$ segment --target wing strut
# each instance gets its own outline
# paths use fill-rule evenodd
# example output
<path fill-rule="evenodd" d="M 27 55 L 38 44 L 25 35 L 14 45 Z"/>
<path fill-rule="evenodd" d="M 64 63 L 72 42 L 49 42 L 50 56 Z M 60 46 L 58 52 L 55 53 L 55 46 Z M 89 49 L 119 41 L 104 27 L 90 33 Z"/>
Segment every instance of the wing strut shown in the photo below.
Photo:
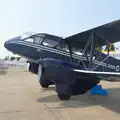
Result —
<path fill-rule="evenodd" d="M 98 38 L 103 38 L 101 39 L 107 43 L 105 44 L 110 44 L 110 42 L 99 35 L 95 32 L 92 32 L 86 43 L 86 44 L 82 52 L 83 57 L 85 54 L 86 58 L 87 62 L 88 60 L 88 64 L 84 63 L 85 62 L 81 59 L 79 59 L 78 64 L 81 60 L 82 65 L 83 63 L 84 69 L 85 70 L 90 71 L 90 70 L 94 71 L 97 67 L 98 69 L 98 66 L 102 66 L 103 72 L 104 70 L 104 69 L 107 65 L 108 67 L 108 62 L 104 62 L 107 60 L 108 60 L 109 56 L 109 51 L 108 49 L 108 53 L 106 57 L 105 58 L 101 58 L 103 57 L 102 53 L 101 48 L 98 43 L 99 43 Z"/>
<path fill-rule="evenodd" d="M 73 61 L 72 52 L 71 45 L 70 47 L 69 43 L 66 42 L 67 46 L 68 45 L 70 53 L 70 59 L 72 63 Z"/>
<path fill-rule="evenodd" d="M 89 70 L 91 70 L 92 63 L 94 52 L 95 48 L 95 44 L 94 40 L 95 36 L 94 37 L 94 32 L 92 32 L 91 37 L 91 44 L 90 57 L 89 66 Z"/>

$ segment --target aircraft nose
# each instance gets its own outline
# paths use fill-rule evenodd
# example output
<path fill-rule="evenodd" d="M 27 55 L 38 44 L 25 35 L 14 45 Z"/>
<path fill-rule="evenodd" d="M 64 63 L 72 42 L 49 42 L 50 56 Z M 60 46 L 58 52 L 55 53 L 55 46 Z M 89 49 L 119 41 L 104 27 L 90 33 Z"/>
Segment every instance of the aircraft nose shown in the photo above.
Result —
<path fill-rule="evenodd" d="M 4 43 L 4 47 L 8 49 L 9 43 L 7 41 Z"/>
<path fill-rule="evenodd" d="M 13 49 L 13 46 L 19 39 L 20 41 L 19 37 L 15 37 L 17 38 L 13 38 L 8 40 L 4 43 L 4 47 L 9 50 Z"/>
<path fill-rule="evenodd" d="M 12 52 L 15 46 L 15 43 L 12 42 L 12 40 L 9 40 L 4 43 L 4 47 L 8 50 Z"/>
<path fill-rule="evenodd" d="M 11 42 L 9 40 L 4 43 L 4 47 L 9 50 L 10 50 L 12 46 L 11 47 Z"/>
<path fill-rule="evenodd" d="M 5 48 L 10 51 L 13 51 L 14 47 L 14 42 L 13 44 L 12 40 L 9 40 L 5 42 L 4 45 Z"/>

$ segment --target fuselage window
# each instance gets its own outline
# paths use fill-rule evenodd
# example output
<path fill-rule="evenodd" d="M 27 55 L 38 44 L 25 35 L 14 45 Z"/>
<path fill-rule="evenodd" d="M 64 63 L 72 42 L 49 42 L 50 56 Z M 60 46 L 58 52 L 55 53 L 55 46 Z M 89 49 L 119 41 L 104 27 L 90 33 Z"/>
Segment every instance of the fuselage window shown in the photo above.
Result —
<path fill-rule="evenodd" d="M 74 47 L 73 49 L 72 47 L 72 53 L 78 55 L 82 55 L 82 50 Z"/>
<path fill-rule="evenodd" d="M 28 38 L 24 40 L 24 41 L 33 43 L 34 41 L 34 39 L 32 38 Z"/>
<path fill-rule="evenodd" d="M 44 36 L 31 36 L 31 37 L 24 39 L 24 41 L 29 42 L 36 44 L 41 44 L 42 40 L 43 40 Z"/>
<path fill-rule="evenodd" d="M 60 44 L 56 46 L 56 49 L 64 51 L 69 52 L 69 48 L 67 44 Z"/>
<path fill-rule="evenodd" d="M 59 42 L 46 38 L 43 42 L 42 44 L 45 46 L 51 47 L 55 47 L 58 43 Z"/>
<path fill-rule="evenodd" d="M 37 44 L 41 44 L 42 40 L 43 40 L 43 36 L 34 36 L 34 43 Z"/>

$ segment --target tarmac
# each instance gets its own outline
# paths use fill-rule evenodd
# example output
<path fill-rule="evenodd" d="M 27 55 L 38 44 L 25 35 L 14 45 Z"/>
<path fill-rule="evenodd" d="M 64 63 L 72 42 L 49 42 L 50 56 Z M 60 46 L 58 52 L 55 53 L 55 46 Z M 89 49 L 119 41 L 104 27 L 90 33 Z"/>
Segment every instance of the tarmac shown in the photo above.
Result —
<path fill-rule="evenodd" d="M 55 90 L 54 91 L 55 87 L 54 85 L 46 89 L 41 88 L 37 80 L 37 76 L 24 70 L 21 68 L 11 68 L 13 69 L 9 69 L 6 73 L 4 72 L 0 74 L 0 120 L 96 120 L 94 119 L 101 120 L 120 120 L 120 83 L 118 82 L 100 82 L 103 86 L 103 88 L 107 88 L 109 90 L 109 94 L 106 96 L 95 95 L 91 96 L 89 92 L 83 95 L 76 96 L 72 96 L 70 100 L 66 101 L 62 101 L 58 99 Z"/>

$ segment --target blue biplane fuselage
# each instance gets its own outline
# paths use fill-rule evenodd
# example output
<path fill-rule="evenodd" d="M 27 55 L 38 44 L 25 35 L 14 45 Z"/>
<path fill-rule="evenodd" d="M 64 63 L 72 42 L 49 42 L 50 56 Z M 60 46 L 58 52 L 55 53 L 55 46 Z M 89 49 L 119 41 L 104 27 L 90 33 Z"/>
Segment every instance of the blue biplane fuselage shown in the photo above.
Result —
<path fill-rule="evenodd" d="M 59 42 L 62 42 L 62 38 L 51 35 L 45 34 L 37 34 L 39 35 L 28 36 L 30 37 L 23 38 L 20 36 L 17 37 L 9 40 L 5 42 L 4 46 L 10 51 L 21 56 L 28 58 L 28 60 L 33 61 L 34 61 L 36 64 L 37 60 L 45 58 L 52 58 L 59 59 L 67 61 L 70 61 L 70 53 L 66 50 L 69 50 L 67 44 L 64 44 L 64 48 L 59 48 L 62 47 L 58 45 L 60 45 Z M 73 55 L 73 58 L 76 63 L 79 58 L 79 55 Z M 65 49 L 65 50 L 62 49 L 66 48 Z"/>
<path fill-rule="evenodd" d="M 109 80 L 111 79 L 111 76 L 118 75 L 120 75 L 119 70 L 119 60 L 117 60 L 113 58 L 102 53 L 100 54 L 104 60 L 100 63 L 101 57 L 95 55 L 99 54 L 98 53 L 95 49 L 89 52 L 91 53 L 86 56 L 82 55 L 81 54 L 81 48 L 70 45 L 66 40 L 60 37 L 48 34 L 43 33 L 35 34 L 28 34 L 26 33 L 22 35 L 11 39 L 5 42 L 4 47 L 15 54 L 17 54 L 23 57 L 27 58 L 30 65 L 29 67 L 29 71 L 38 75 L 38 79 L 40 83 L 41 86 L 45 88 L 51 85 L 55 84 L 56 86 L 56 92 L 58 93 L 58 97 L 62 100 L 66 100 L 70 98 L 73 95 L 77 95 L 86 93 L 89 90 L 95 86 L 99 83 L 101 78 L 105 78 Z M 108 57 L 109 59 L 109 63 L 111 64 L 108 64 Z M 100 71 L 104 70 L 104 72 Z M 113 72 L 112 74 L 109 72 Z M 95 56 L 94 58 L 92 57 Z M 89 70 L 94 70 L 92 71 Z M 115 72 L 117 71 L 118 73 Z M 107 76 L 109 75 L 110 77 Z"/>
<path fill-rule="evenodd" d="M 60 37 L 55 36 L 47 34 L 41 34 L 29 35 L 29 37 L 26 33 L 27 36 L 24 37 L 24 35 L 11 39 L 5 42 L 4 47 L 15 54 L 17 54 L 26 58 L 27 58 L 30 64 L 29 69 L 29 71 L 33 73 L 38 74 L 40 85 L 43 87 L 48 87 L 49 85 L 56 84 L 56 92 L 58 93 L 58 97 L 62 100 L 69 99 L 71 95 L 75 95 L 82 94 L 89 90 L 91 87 L 95 86 L 99 82 L 98 78 L 92 77 L 91 79 L 96 79 L 95 81 L 91 83 L 92 80 L 89 82 L 90 78 L 89 76 L 89 81 L 87 76 L 83 77 L 82 75 L 82 80 L 81 81 L 77 80 L 78 78 L 79 77 L 75 78 L 77 76 L 81 77 L 81 75 L 77 75 L 79 74 L 77 72 L 76 75 L 72 75 L 74 74 L 72 70 L 71 72 L 71 69 L 82 69 L 82 65 L 81 67 L 80 64 L 79 60 L 81 59 L 86 62 L 86 58 L 81 56 L 79 52 L 74 48 L 72 48 L 72 52 L 70 52 L 70 46 Z M 88 81 L 89 86 L 86 88 L 83 81 Z M 39 64 L 42 65 L 42 69 L 39 70 Z M 69 85 L 69 90 L 66 90 L 66 87 Z M 39 76 L 39 73 L 41 74 L 43 75 Z M 44 64 L 43 62 L 44 59 Z M 42 71 L 41 73 L 39 72 Z M 45 71 L 44 73 L 42 72 Z M 71 56 L 72 54 L 72 58 Z"/>
<path fill-rule="evenodd" d="M 37 60 L 47 58 L 52 58 L 60 60 L 65 61 L 70 64 L 76 63 L 81 59 L 83 60 L 87 60 L 86 59 L 85 57 L 81 57 L 79 54 L 75 53 L 75 50 L 72 54 L 72 60 L 73 62 L 71 63 L 71 60 L 69 47 L 64 40 L 60 37 L 55 36 L 47 34 L 37 34 L 33 35 L 25 37 L 19 36 L 15 38 L 9 40 L 5 42 L 4 47 L 15 54 L 17 54 L 24 57 L 28 59 L 29 62 L 37 63 Z"/>

